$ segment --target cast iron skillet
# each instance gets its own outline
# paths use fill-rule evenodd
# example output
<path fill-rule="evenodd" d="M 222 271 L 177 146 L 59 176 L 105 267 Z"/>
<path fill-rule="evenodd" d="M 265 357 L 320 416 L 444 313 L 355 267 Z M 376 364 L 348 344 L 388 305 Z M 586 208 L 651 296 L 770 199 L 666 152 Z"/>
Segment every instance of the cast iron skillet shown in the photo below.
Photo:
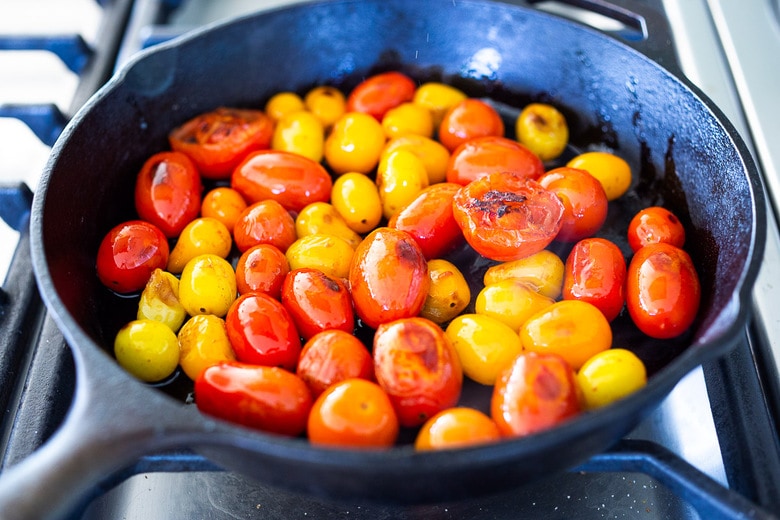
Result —
<path fill-rule="evenodd" d="M 640 34 L 651 28 L 655 38 L 631 43 L 662 61 L 665 69 L 624 43 L 586 27 L 529 8 L 484 1 L 367 0 L 327 2 L 262 13 L 198 31 L 139 56 L 95 95 L 70 123 L 56 144 L 35 198 L 31 225 L 34 267 L 44 300 L 74 353 L 77 375 L 76 396 L 67 420 L 51 441 L 0 479 L 0 509 L 4 518 L 48 518 L 65 514 L 94 485 L 146 453 L 190 446 L 220 465 L 266 483 L 335 499 L 414 503 L 449 500 L 501 490 L 573 466 L 614 444 L 648 414 L 692 368 L 727 352 L 734 345 L 749 313 L 749 297 L 763 249 L 765 212 L 758 174 L 742 141 L 716 107 L 680 76 L 668 52 L 666 27 L 656 14 L 634 5 L 621 9 L 598 1 L 576 2 L 618 17 Z M 132 380 L 112 359 L 111 346 L 116 329 L 134 314 L 135 301 L 117 299 L 100 285 L 95 275 L 95 253 L 100 239 L 110 227 L 133 216 L 131 191 L 138 168 L 149 155 L 166 147 L 166 132 L 188 118 L 221 105 L 260 106 L 274 92 L 293 89 L 302 92 L 317 84 L 334 83 L 348 88 L 364 75 L 392 68 L 404 69 L 418 78 L 451 81 L 473 95 L 483 95 L 515 108 L 534 98 L 561 106 L 570 120 L 573 148 L 603 141 L 629 160 L 638 176 L 632 191 L 613 207 L 606 233 L 620 242 L 625 232 L 625 215 L 645 205 L 664 203 L 681 216 L 689 232 L 687 247 L 699 269 L 703 287 L 702 311 L 688 336 L 664 345 L 644 339 L 624 319 L 614 341 L 637 351 L 651 368 L 647 387 L 624 401 L 532 437 L 474 449 L 418 454 L 408 444 L 384 452 L 314 449 L 304 441 L 257 433 L 204 417 L 178 397 Z"/>

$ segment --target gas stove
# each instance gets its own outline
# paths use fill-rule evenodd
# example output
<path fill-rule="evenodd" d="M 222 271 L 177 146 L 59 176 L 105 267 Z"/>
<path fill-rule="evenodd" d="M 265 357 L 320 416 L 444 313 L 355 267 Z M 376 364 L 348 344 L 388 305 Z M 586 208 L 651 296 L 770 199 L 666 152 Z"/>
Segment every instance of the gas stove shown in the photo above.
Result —
<path fill-rule="evenodd" d="M 771 146 L 780 137 L 780 104 L 776 102 L 774 74 L 780 64 L 780 35 L 777 2 L 758 0 L 737 4 L 728 0 L 646 0 L 649 5 L 667 13 L 678 58 L 686 75 L 722 109 L 745 139 L 758 162 L 769 196 L 766 251 L 754 292 L 754 314 L 736 348 L 724 358 L 696 369 L 681 381 L 659 408 L 616 446 L 572 470 L 499 495 L 456 503 L 406 507 L 330 503 L 264 486 L 216 466 L 201 457 L 186 452 L 164 453 L 142 458 L 119 475 L 111 475 L 72 518 L 92 519 L 245 518 L 318 518 L 340 515 L 358 518 L 769 518 L 780 509 L 780 440 L 777 423 L 780 416 L 780 319 L 770 311 L 780 300 L 775 280 L 780 279 L 778 227 L 773 209 L 780 201 L 780 150 Z M 31 271 L 27 222 L 30 200 L 50 147 L 67 120 L 101 84 L 139 50 L 205 24 L 258 10 L 298 3 L 287 0 L 247 1 L 237 0 L 113 0 L 76 2 L 68 12 L 56 12 L 58 2 L 0 5 L 0 213 L 0 274 L 5 273 L 0 303 L 0 402 L 5 410 L 0 427 L 3 469 L 21 461 L 53 435 L 69 408 L 74 389 L 74 368 L 70 351 L 40 302 Z M 571 8 L 569 2 L 542 1 L 535 7 L 614 31 L 616 21 Z M 27 17 L 41 9 L 68 26 L 49 25 L 48 17 L 34 18 L 22 39 L 18 31 Z"/>

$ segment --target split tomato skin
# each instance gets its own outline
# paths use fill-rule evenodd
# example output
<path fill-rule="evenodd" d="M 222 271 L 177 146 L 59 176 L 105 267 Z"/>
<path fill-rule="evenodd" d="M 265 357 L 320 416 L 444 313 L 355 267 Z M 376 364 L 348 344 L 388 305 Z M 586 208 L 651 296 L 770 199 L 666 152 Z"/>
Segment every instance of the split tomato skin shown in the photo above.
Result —
<path fill-rule="evenodd" d="M 350 93 L 346 101 L 346 112 L 362 112 L 370 115 L 380 122 L 387 111 L 413 99 L 417 84 L 409 76 L 397 71 L 390 71 L 368 77 L 356 86 Z"/>
<path fill-rule="evenodd" d="M 354 314 L 351 295 L 345 284 L 339 279 L 330 277 L 318 269 L 308 268 L 301 268 L 289 272 L 285 277 L 282 287 L 281 296 L 281 302 L 292 318 L 300 334 L 306 341 L 319 332 L 329 329 L 336 329 L 351 333 L 354 328 Z"/>
<path fill-rule="evenodd" d="M 167 239 L 161 230 L 151 223 L 140 220 L 132 220 L 120 224 L 111 229 L 104 237 L 99 246 L 96 259 L 97 274 L 102 284 L 119 294 L 128 294 L 140 291 L 145 287 L 155 269 L 166 269 L 170 251 Z"/>
<path fill-rule="evenodd" d="M 200 176 L 193 162 L 184 153 L 175 152 L 160 152 L 149 157 L 137 175 L 134 194 L 135 208 L 140 218 L 157 226 L 169 238 L 177 237 L 188 223 L 197 217 L 201 208 L 202 185 Z"/>
<path fill-rule="evenodd" d="M 514 140 L 501 136 L 486 136 L 469 140 L 457 147 L 451 155 L 448 162 L 446 175 L 447 181 L 461 185 L 465 185 L 478 178 L 493 173 L 508 172 L 535 180 L 544 173 L 544 164 L 530 149 Z"/>
<path fill-rule="evenodd" d="M 640 330 L 649 336 L 659 339 L 667 339 L 679 336 L 691 326 L 696 317 L 700 305 L 701 293 L 700 283 L 696 269 L 688 253 L 678 247 L 665 243 L 657 243 L 644 246 L 635 253 L 628 267 L 626 295 L 627 308 L 633 321 Z"/>
<path fill-rule="evenodd" d="M 595 305 L 610 322 L 617 317 L 623 308 L 625 301 L 625 287 L 627 267 L 622 252 L 616 244 L 603 238 L 594 237 L 581 240 L 575 244 L 566 260 L 562 293 L 565 300 L 583 300 Z"/>

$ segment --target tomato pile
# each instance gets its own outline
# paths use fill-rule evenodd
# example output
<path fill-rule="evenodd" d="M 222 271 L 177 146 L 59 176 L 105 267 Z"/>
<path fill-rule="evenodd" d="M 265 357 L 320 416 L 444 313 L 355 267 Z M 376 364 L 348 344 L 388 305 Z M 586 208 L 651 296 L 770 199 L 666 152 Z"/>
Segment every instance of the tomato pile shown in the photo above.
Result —
<path fill-rule="evenodd" d="M 612 321 L 627 313 L 641 334 L 661 340 L 684 335 L 696 317 L 701 293 L 696 269 L 684 248 L 686 230 L 670 210 L 655 205 L 637 213 L 628 226 L 629 258 L 614 241 L 599 235 L 611 203 L 630 190 L 633 175 L 626 161 L 609 151 L 589 151 L 559 162 L 570 138 L 564 114 L 548 103 L 531 103 L 519 110 L 513 129 L 489 101 L 470 97 L 452 85 L 432 81 L 419 84 L 400 71 L 371 75 L 346 94 L 332 86 L 318 86 L 305 93 L 279 92 L 260 109 L 219 108 L 199 115 L 169 132 L 169 148 L 150 156 L 137 174 L 134 197 L 137 216 L 110 229 L 97 250 L 96 269 L 101 283 L 120 296 L 138 296 L 137 314 L 116 333 L 114 351 L 119 364 L 142 381 L 156 384 L 176 376 L 192 379 L 194 400 L 201 413 L 280 435 L 305 436 L 315 445 L 385 447 L 395 444 L 404 428 L 414 432 L 416 450 L 443 449 L 532 434 L 625 397 L 647 384 L 647 366 L 627 345 L 613 344 Z M 461 402 L 465 383 L 490 388 L 490 402 L 481 410 Z M 463 258 L 482 263 L 479 278 L 464 268 Z M 567 244 L 565 256 L 554 253 L 553 244 Z"/>

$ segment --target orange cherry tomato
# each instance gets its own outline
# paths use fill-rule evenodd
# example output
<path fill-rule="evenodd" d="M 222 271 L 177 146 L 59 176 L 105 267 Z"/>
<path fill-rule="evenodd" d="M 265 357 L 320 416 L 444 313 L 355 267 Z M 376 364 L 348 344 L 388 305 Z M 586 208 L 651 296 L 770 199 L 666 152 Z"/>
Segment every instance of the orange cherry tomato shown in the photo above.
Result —
<path fill-rule="evenodd" d="M 354 314 L 351 295 L 345 284 L 339 279 L 330 277 L 318 269 L 308 268 L 300 268 L 291 271 L 286 275 L 282 286 L 281 301 L 292 318 L 301 336 L 307 340 L 317 333 L 327 329 L 337 329 L 352 333 L 354 327 Z"/>
<path fill-rule="evenodd" d="M 548 429 L 578 414 L 580 409 L 575 373 L 562 357 L 552 354 L 539 354 L 531 352 L 524 352 L 517 356 L 511 364 L 501 372 L 494 388 L 491 400 L 491 416 L 504 436 L 509 437 L 525 436 Z"/>
<path fill-rule="evenodd" d="M 369 114 L 380 122 L 387 111 L 405 102 L 412 101 L 416 88 L 415 82 L 405 74 L 395 71 L 391 71 L 374 75 L 365 79 L 354 88 L 347 97 L 347 112 L 360 112 Z"/>
<path fill-rule="evenodd" d="M 202 186 L 200 176 L 193 162 L 181 152 L 159 152 L 146 160 L 137 177 L 135 187 L 135 207 L 140 218 L 155 225 L 169 238 L 177 237 L 187 224 L 198 216 L 200 210 Z"/>
<path fill-rule="evenodd" d="M 202 176 L 209 179 L 227 179 L 238 164 L 252 151 L 269 148 L 274 130 L 273 120 L 261 110 L 241 109 L 220 107 L 212 111 L 196 116 L 170 132 L 168 137 L 172 149 L 186 154 L 193 160 Z"/>
<path fill-rule="evenodd" d="M 289 436 L 297 436 L 304 432 L 313 401 L 310 391 L 304 382 L 295 374 L 278 367 L 250 365 L 234 361 L 224 361 L 206 368 L 195 381 L 194 389 L 195 401 L 199 410 L 205 414 L 263 431 Z"/>
<path fill-rule="evenodd" d="M 621 251 L 617 245 L 610 241 L 603 238 L 587 238 L 576 243 L 566 260 L 562 294 L 564 299 L 586 301 L 596 306 L 604 315 L 611 322 L 620 312 L 624 306 L 625 298 L 626 262 Z"/>
<path fill-rule="evenodd" d="M 349 272 L 349 282 L 356 313 L 369 327 L 375 328 L 380 324 L 398 319 L 417 315 L 424 304 L 430 283 L 425 256 L 414 238 L 406 232 L 386 227 L 380 227 L 370 233 L 355 250 Z"/>
<path fill-rule="evenodd" d="M 388 227 L 398 229 L 409 233 L 418 243 L 426 259 L 439 258 L 458 246 L 463 241 L 463 235 L 453 215 L 452 202 L 461 186 L 451 183 L 438 183 L 425 188 L 407 205 L 393 215 L 388 223 Z"/>
<path fill-rule="evenodd" d="M 683 250 L 670 244 L 656 243 L 642 247 L 634 255 L 628 267 L 626 295 L 627 308 L 633 321 L 642 332 L 654 338 L 665 339 L 678 336 L 687 330 L 694 321 L 700 304 L 701 290 L 697 272 L 689 255 Z"/>
<path fill-rule="evenodd" d="M 470 139 L 487 136 L 503 136 L 505 129 L 503 121 L 497 110 L 485 102 L 474 98 L 467 98 L 450 108 L 445 114 L 439 127 L 438 135 L 441 143 L 451 152 Z"/>
<path fill-rule="evenodd" d="M 682 249 L 685 242 L 685 230 L 680 220 L 668 209 L 657 206 L 653 206 L 641 210 L 630 221 L 627 234 L 629 245 L 635 253 L 643 246 L 652 243 L 665 242 Z"/>
<path fill-rule="evenodd" d="M 535 180 L 544 173 L 544 166 L 541 160 L 525 146 L 513 140 L 500 136 L 486 136 L 469 140 L 463 143 L 452 152 L 447 167 L 447 181 L 463 185 L 491 173 L 508 172 Z"/>
<path fill-rule="evenodd" d="M 308 417 L 307 432 L 310 442 L 315 445 L 339 446 L 353 448 L 388 448 L 394 445 L 399 433 L 399 422 L 387 394 L 376 383 L 363 379 L 356 378 L 342 381 L 330 387 L 316 399 Z"/>
<path fill-rule="evenodd" d="M 318 333 L 311 337 L 303 346 L 298 363 L 296 372 L 307 384 L 315 398 L 335 383 L 352 378 L 360 378 L 368 380 L 374 380 L 373 358 L 364 344 L 352 334 L 339 329 L 329 329 Z"/>
<path fill-rule="evenodd" d="M 281 367 L 293 371 L 297 365 L 301 349 L 300 337 L 289 314 L 280 302 L 263 293 L 248 293 L 238 297 L 230 307 L 225 319 L 229 338 L 238 361 L 252 364 Z"/>
<path fill-rule="evenodd" d="M 327 202 L 331 196 L 332 178 L 321 164 L 301 155 L 280 150 L 264 150 L 249 154 L 235 169 L 231 178 L 231 187 L 238 191 L 249 204 L 270 199 L 278 202 L 287 209 L 293 211 L 300 211 L 309 204 L 316 202 Z"/>
<path fill-rule="evenodd" d="M 115 292 L 125 294 L 141 291 L 146 285 L 155 269 L 166 269 L 170 250 L 166 237 L 159 228 L 148 222 L 139 220 L 132 220 L 117 225 L 106 234 L 99 245 L 96 261 L 97 276 L 104 285 Z"/>
<path fill-rule="evenodd" d="M 478 410 L 466 407 L 456 407 L 443 410 L 426 421 L 421 428 L 416 437 L 414 445 L 416 450 L 434 450 L 459 448 L 495 442 L 501 439 L 501 434 L 496 424 L 489 416 Z"/>
<path fill-rule="evenodd" d="M 240 215 L 247 208 L 247 203 L 237 191 L 228 187 L 222 186 L 210 190 L 203 198 L 201 205 L 201 216 L 214 218 L 222 222 L 228 229 L 232 233 L 234 226 Z"/>
<path fill-rule="evenodd" d="M 378 383 L 388 394 L 402 426 L 411 427 L 418 426 L 437 413 L 456 404 L 461 394 L 463 374 L 457 353 L 442 329 L 432 321 L 419 317 L 412 317 L 381 324 L 376 331 L 373 343 L 374 371 Z"/>
<path fill-rule="evenodd" d="M 242 253 L 237 262 L 235 270 L 236 276 L 236 284 L 239 295 L 251 292 L 261 292 L 277 299 L 281 296 L 282 287 L 285 277 L 290 270 L 288 262 L 284 253 L 276 247 L 270 244 L 259 244 L 249 248 Z"/>
<path fill-rule="evenodd" d="M 567 167 L 562 167 L 548 171 L 539 178 L 538 182 L 545 188 L 553 192 L 563 202 L 564 210 L 560 231 L 555 239 L 565 242 L 573 242 L 592 236 L 601 228 L 607 217 L 608 205 L 608 199 L 601 183 L 594 177 L 584 170 Z"/>
<path fill-rule="evenodd" d="M 273 200 L 264 200 L 251 205 L 240 215 L 234 226 L 234 241 L 239 251 L 243 252 L 255 245 L 266 243 L 274 246 L 283 252 L 297 239 L 294 219 L 281 204 Z"/>
<path fill-rule="evenodd" d="M 525 257 L 542 250 L 553 241 L 561 228 L 564 206 L 556 195 L 533 180 L 506 173 L 495 173 L 471 182 L 457 193 L 453 201 L 453 214 L 467 241 L 477 252 L 490 259 L 501 261 L 507 261 Z"/>

